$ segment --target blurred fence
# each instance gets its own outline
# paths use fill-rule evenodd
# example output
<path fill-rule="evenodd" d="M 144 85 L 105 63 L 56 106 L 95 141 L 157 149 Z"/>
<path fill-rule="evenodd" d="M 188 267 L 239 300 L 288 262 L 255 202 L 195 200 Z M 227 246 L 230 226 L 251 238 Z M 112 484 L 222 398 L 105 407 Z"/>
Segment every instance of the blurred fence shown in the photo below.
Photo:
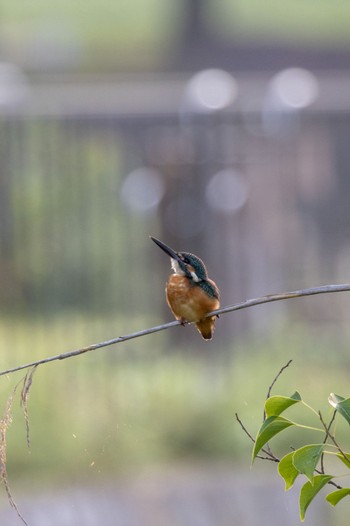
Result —
<path fill-rule="evenodd" d="M 350 251 L 348 230 L 350 222 L 349 131 L 350 130 L 348 78 L 314 78 L 304 93 L 298 83 L 287 92 L 276 93 L 277 78 L 273 83 L 266 77 L 237 79 L 233 84 L 232 100 L 208 108 L 192 100 L 187 79 L 177 78 L 80 83 L 43 83 L 27 87 L 20 103 L 3 105 L 0 117 L 0 308 L 3 313 L 40 318 L 55 317 L 72 312 L 96 316 L 99 322 L 117 320 L 113 327 L 118 333 L 144 328 L 145 323 L 160 322 L 165 305 L 163 290 L 170 263 L 147 238 L 149 234 L 157 235 L 176 249 L 197 252 L 207 263 L 210 274 L 220 285 L 223 305 L 268 293 L 337 281 L 348 282 Z M 266 311 L 256 309 L 223 322 L 222 338 L 231 338 L 231 329 L 247 329 L 254 323 L 263 324 L 267 318 Z M 83 331 L 86 337 L 101 337 L 103 331 L 92 330 L 91 317 Z M 315 317 L 329 316 L 320 303 Z M 282 312 L 281 305 L 267 312 Z M 301 90 L 301 96 L 294 101 L 293 96 Z"/>

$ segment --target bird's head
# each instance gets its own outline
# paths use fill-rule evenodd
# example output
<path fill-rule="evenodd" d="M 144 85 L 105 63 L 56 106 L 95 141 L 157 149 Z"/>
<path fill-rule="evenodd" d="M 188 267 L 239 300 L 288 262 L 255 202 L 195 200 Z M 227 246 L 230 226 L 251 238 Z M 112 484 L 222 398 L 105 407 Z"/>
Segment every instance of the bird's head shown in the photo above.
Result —
<path fill-rule="evenodd" d="M 205 266 L 202 260 L 197 256 L 191 253 L 183 252 L 176 252 L 168 246 L 159 240 L 151 236 L 150 236 L 153 241 L 171 258 L 171 265 L 173 270 L 175 274 L 188 276 L 187 277 L 197 283 L 202 281 L 207 280 L 207 271 Z"/>

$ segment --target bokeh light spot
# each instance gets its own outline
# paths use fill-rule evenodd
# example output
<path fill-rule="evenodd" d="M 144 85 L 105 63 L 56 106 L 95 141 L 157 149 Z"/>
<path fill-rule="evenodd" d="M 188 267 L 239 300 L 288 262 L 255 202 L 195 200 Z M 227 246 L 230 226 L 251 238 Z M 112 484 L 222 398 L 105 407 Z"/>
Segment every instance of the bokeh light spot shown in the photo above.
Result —
<path fill-rule="evenodd" d="M 154 212 L 158 206 L 164 194 L 164 182 L 161 173 L 153 168 L 141 167 L 130 173 L 124 180 L 121 191 L 121 199 L 130 211 L 139 214 L 149 214 Z"/>
<path fill-rule="evenodd" d="M 186 101 L 191 109 L 210 111 L 223 109 L 232 104 L 237 94 L 237 84 L 234 78 L 228 72 L 217 69 L 208 69 L 195 74 L 189 81 L 186 92 Z"/>
<path fill-rule="evenodd" d="M 300 68 L 288 68 L 278 73 L 271 81 L 271 87 L 273 95 L 284 105 L 293 109 L 300 109 L 309 106 L 316 98 L 318 94 L 318 82 L 315 76 L 307 70 Z"/>
<path fill-rule="evenodd" d="M 208 183 L 206 190 L 206 198 L 209 206 L 217 212 L 225 214 L 231 214 L 242 208 L 246 202 L 248 197 L 248 186 L 246 181 L 238 171 L 229 168 L 218 172 L 212 177 Z"/>

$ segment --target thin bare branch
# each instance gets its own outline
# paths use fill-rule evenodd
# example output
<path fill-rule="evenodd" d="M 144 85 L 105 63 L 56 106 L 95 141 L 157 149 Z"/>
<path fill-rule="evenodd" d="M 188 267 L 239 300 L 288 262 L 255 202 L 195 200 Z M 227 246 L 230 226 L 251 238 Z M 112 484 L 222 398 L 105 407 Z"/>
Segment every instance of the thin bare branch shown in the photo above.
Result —
<path fill-rule="evenodd" d="M 349 459 L 348 457 L 339 445 L 335 438 L 335 436 L 330 433 L 330 426 L 327 426 L 320 411 L 318 411 L 318 414 L 321 422 L 324 428 L 326 433 L 326 437 L 330 437 L 329 438 L 333 443 L 336 447 L 348 466 L 349 466 Z"/>
<path fill-rule="evenodd" d="M 256 458 L 263 460 L 271 461 L 272 462 L 279 463 L 280 461 L 281 460 L 276 457 L 272 456 L 266 456 L 256 455 Z"/>
<path fill-rule="evenodd" d="M 270 397 L 272 389 L 278 379 L 283 372 L 283 371 L 289 367 L 292 362 L 292 359 L 290 359 L 280 370 L 275 377 L 268 389 L 266 400 Z"/>
<path fill-rule="evenodd" d="M 271 450 L 268 450 L 262 447 L 261 451 L 263 451 L 267 456 L 268 457 L 263 457 L 258 455 L 257 458 L 260 458 L 264 460 L 269 460 L 275 462 L 279 462 L 280 460 L 279 458 L 275 456 Z M 249 437 L 251 441 L 255 444 L 255 440 L 253 437 L 244 425 L 239 416 L 238 413 L 235 413 L 235 417 L 245 434 Z"/>
<path fill-rule="evenodd" d="M 245 434 L 249 437 L 252 442 L 255 443 L 255 440 L 248 430 L 246 428 L 240 418 L 238 414 L 239 413 L 235 413 L 236 420 L 237 420 Z"/>
<path fill-rule="evenodd" d="M 285 369 L 289 367 L 289 366 L 292 362 L 291 358 L 280 370 L 275 377 L 269 387 L 267 392 L 266 399 L 266 400 L 270 397 L 272 389 L 278 379 Z M 271 449 L 269 443 L 266 444 L 266 449 L 268 453 L 272 458 L 276 458 Z M 266 412 L 264 408 L 263 415 L 263 423 L 266 419 Z"/>
<path fill-rule="evenodd" d="M 1 376 L 25 369 L 55 361 L 74 357 L 85 353 L 140 337 L 165 330 L 180 325 L 186 325 L 188 322 L 183 323 L 179 321 L 174 321 L 143 330 L 123 336 L 120 336 L 109 340 L 94 344 L 78 349 L 42 359 L 8 369 L 0 372 Z M 329 285 L 276 294 L 273 294 L 249 300 L 236 304 L 224 307 L 208 313 L 207 317 L 215 315 L 219 315 L 244 309 L 267 303 L 308 296 L 321 294 L 325 294 L 350 291 L 350 284 L 342 284 L 338 285 Z"/>
<path fill-rule="evenodd" d="M 325 436 L 323 442 L 323 444 L 326 444 L 327 440 L 330 435 L 330 430 L 332 426 L 336 416 L 337 411 L 335 409 L 332 416 L 332 417 L 330 421 L 325 430 L 326 431 Z M 324 451 L 321 456 L 320 462 L 321 466 L 321 473 L 324 474 Z"/>

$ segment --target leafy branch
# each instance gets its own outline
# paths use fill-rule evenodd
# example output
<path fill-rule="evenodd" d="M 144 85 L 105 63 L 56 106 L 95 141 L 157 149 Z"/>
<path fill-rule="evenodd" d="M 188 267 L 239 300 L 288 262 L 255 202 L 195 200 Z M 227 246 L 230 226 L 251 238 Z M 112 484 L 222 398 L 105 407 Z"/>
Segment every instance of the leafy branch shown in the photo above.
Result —
<path fill-rule="evenodd" d="M 307 480 L 301 488 L 299 501 L 300 517 L 303 522 L 306 511 L 311 502 L 323 487 L 328 484 L 337 489 L 328 494 L 326 498 L 328 503 L 334 506 L 346 496 L 350 495 L 350 487 L 342 487 L 333 480 L 338 478 L 325 472 L 324 461 L 324 455 L 335 455 L 350 471 L 350 454 L 345 452 L 338 442 L 332 429 L 337 414 L 340 414 L 350 425 L 350 398 L 346 399 L 332 393 L 328 400 L 334 411 L 330 421 L 326 423 L 320 411 L 317 412 L 303 400 L 297 391 L 289 397 L 278 395 L 271 396 L 272 388 L 283 371 L 291 364 L 291 360 L 283 366 L 269 387 L 267 396 L 264 406 L 264 415 L 263 422 L 255 438 L 251 434 L 246 428 L 236 412 L 236 418 L 243 431 L 253 443 L 252 464 L 256 458 L 268 460 L 278 463 L 278 472 L 284 480 L 286 491 L 293 487 L 296 478 L 300 475 L 306 476 Z M 309 444 L 297 449 L 292 448 L 292 451 L 280 458 L 275 455 L 269 445 L 269 441 L 284 430 L 293 426 L 297 428 L 311 430 L 324 433 L 324 438 L 322 442 Z M 321 428 L 303 425 L 281 416 L 287 410 L 296 404 L 301 404 L 308 410 L 317 415 L 322 425 Z M 262 450 L 266 456 L 259 454 Z"/>

